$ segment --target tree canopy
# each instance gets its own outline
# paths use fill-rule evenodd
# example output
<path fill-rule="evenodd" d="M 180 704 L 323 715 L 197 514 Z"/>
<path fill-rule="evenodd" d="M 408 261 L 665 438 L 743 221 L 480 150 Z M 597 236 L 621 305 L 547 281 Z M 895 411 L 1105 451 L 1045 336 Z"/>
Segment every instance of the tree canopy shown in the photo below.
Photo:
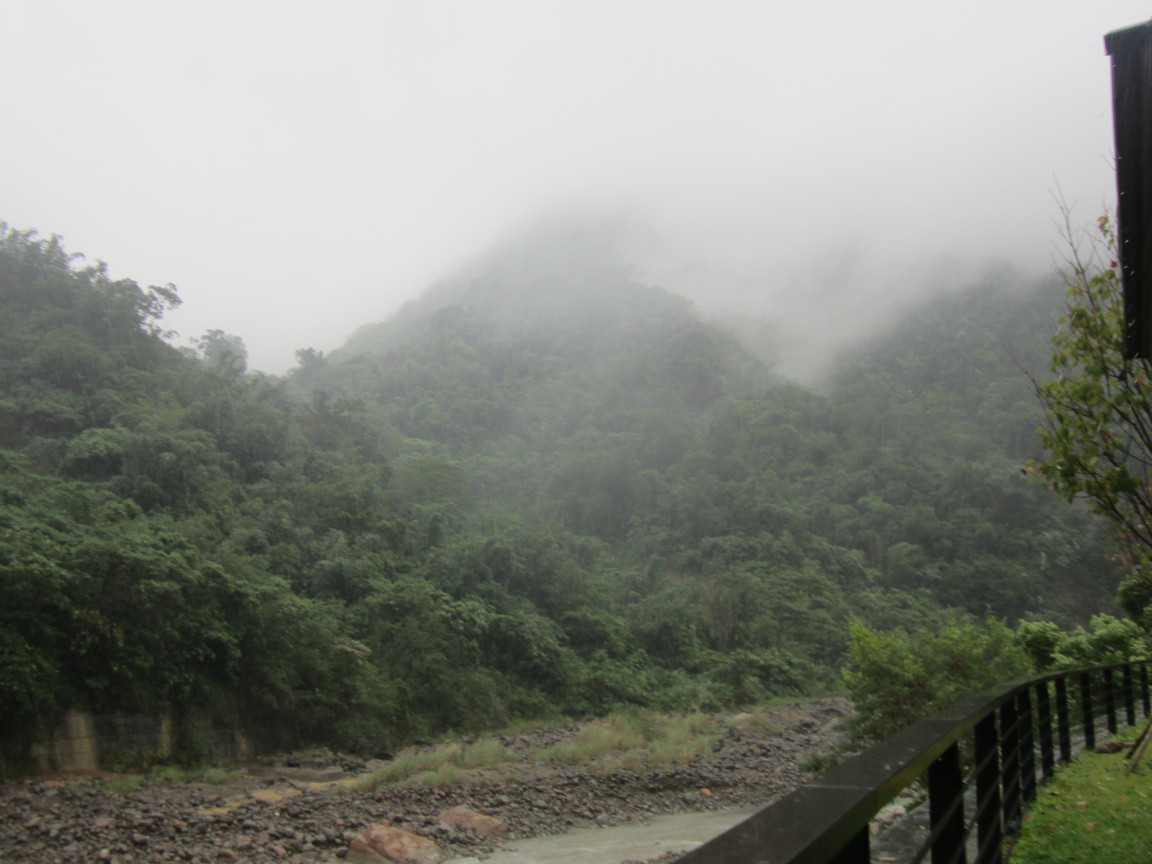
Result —
<path fill-rule="evenodd" d="M 848 653 L 850 623 L 913 631 L 959 620 L 1045 618 L 1067 627 L 1109 608 L 1117 576 L 1100 521 L 1020 477 L 1019 462 L 1038 455 L 1035 398 L 1013 359 L 1043 352 L 1044 322 L 1061 300 L 1051 284 L 1000 278 L 925 303 L 843 358 L 829 385 L 818 389 L 780 378 L 688 303 L 598 254 L 496 254 L 328 355 L 306 348 L 284 379 L 247 371 L 241 338 L 212 329 L 185 351 L 166 342 L 161 315 L 179 301 L 172 286 L 142 287 L 67 253 L 60 239 L 5 227 L 0 238 L 0 703 L 0 736 L 11 759 L 31 729 L 69 707 L 146 711 L 165 707 L 190 725 L 184 745 L 194 751 L 196 717 L 232 717 L 263 747 L 315 741 L 353 748 L 550 712 L 591 713 L 630 703 L 671 709 L 736 705 L 770 695 L 835 688 Z"/>

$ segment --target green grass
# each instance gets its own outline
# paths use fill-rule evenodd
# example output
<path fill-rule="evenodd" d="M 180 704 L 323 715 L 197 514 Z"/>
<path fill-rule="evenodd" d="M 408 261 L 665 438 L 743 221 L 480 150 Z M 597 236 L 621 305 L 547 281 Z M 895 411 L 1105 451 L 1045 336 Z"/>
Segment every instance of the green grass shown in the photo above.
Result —
<path fill-rule="evenodd" d="M 190 782 L 202 782 L 212 785 L 220 785 L 241 780 L 246 772 L 240 768 L 232 768 L 213 766 L 190 769 L 172 765 L 157 765 L 152 767 L 145 777 L 147 783 L 154 785 L 175 785 Z"/>
<path fill-rule="evenodd" d="M 236 768 L 231 769 L 219 767 L 211 767 L 203 770 L 201 778 L 205 783 L 212 785 L 222 785 L 228 783 L 237 782 L 243 778 L 246 772 L 242 769 Z"/>
<path fill-rule="evenodd" d="M 687 764 L 709 755 L 726 728 L 734 721 L 767 734 L 777 733 L 783 728 L 772 712 L 775 703 L 758 706 L 736 715 L 709 716 L 701 712 L 670 715 L 636 709 L 620 710 L 600 719 L 581 721 L 579 731 L 557 744 L 532 749 L 530 759 L 537 764 L 558 767 L 581 765 L 595 771 L 610 772 L 618 770 L 641 771 Z M 394 759 L 374 772 L 359 777 L 355 788 L 370 792 L 384 784 L 413 783 L 442 786 L 468 781 L 470 772 L 485 770 L 497 772 L 507 782 L 520 782 L 522 774 L 508 769 L 517 754 L 494 736 L 467 745 L 452 741 L 432 748 L 402 750 Z M 529 725 L 505 728 L 507 733 L 539 727 L 539 719 Z M 561 719 L 551 725 L 567 726 L 575 721 Z M 796 705 L 795 698 L 779 705 Z"/>
<path fill-rule="evenodd" d="M 552 765 L 598 764 L 606 770 L 622 769 L 637 770 L 653 767 L 687 764 L 710 751 L 716 735 L 708 716 L 700 713 L 664 717 L 650 712 L 625 711 L 612 714 L 603 720 L 585 725 L 571 740 L 534 751 L 533 756 L 536 761 Z"/>
<path fill-rule="evenodd" d="M 1125 773 L 1130 750 L 1115 754 L 1084 754 L 1076 761 L 1059 769 L 1055 778 L 1040 790 L 1034 805 L 1025 816 L 1021 832 L 1009 857 L 1010 864 L 1068 864 L 1072 862 L 1098 862 L 1102 864 L 1152 862 L 1152 748 L 1133 773 Z M 1126 741 L 1133 741 L 1140 730 L 1128 728 L 1117 736 Z"/>
<path fill-rule="evenodd" d="M 460 784 L 464 779 L 464 775 L 458 768 L 451 764 L 447 764 L 434 771 L 426 771 L 409 779 L 410 782 L 441 788 Z"/>
<path fill-rule="evenodd" d="M 107 792 L 111 794 L 121 795 L 133 792 L 139 791 L 142 785 L 142 778 L 137 775 L 129 775 L 126 774 L 109 777 L 100 781 L 100 786 Z"/>
<path fill-rule="evenodd" d="M 486 739 L 472 744 L 446 743 L 429 750 L 408 749 L 401 752 L 388 764 L 376 771 L 359 777 L 355 788 L 365 791 L 373 791 L 381 785 L 410 781 L 439 786 L 451 785 L 462 780 L 461 770 L 476 770 L 497 768 L 511 759 L 512 755 L 508 748 L 495 739 Z"/>
<path fill-rule="evenodd" d="M 158 765 L 152 767 L 148 774 L 148 778 L 149 782 L 160 785 L 172 785 L 185 782 L 191 778 L 191 772 L 177 766 L 165 765 Z"/>
<path fill-rule="evenodd" d="M 749 709 L 737 715 L 731 715 L 730 720 L 739 723 L 757 731 L 770 735 L 780 733 L 784 727 L 774 715 L 772 709 L 785 703 L 778 702 L 774 704 L 766 703 Z"/>

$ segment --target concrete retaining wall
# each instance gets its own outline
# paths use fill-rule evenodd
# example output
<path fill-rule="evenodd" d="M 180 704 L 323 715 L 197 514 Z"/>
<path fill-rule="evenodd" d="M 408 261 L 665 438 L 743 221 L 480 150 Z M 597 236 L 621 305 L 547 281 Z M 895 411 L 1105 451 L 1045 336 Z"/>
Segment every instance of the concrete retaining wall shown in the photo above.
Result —
<path fill-rule="evenodd" d="M 155 716 L 120 714 L 95 715 L 89 712 L 73 710 L 68 712 L 54 730 L 45 734 L 31 747 L 30 754 L 40 770 L 77 771 L 104 769 L 162 761 L 172 754 L 175 742 L 171 713 L 163 712 Z M 227 760 L 245 759 L 252 755 L 249 743 L 238 729 L 214 722 L 209 717 L 194 717 L 190 720 L 195 726 L 206 757 Z"/>

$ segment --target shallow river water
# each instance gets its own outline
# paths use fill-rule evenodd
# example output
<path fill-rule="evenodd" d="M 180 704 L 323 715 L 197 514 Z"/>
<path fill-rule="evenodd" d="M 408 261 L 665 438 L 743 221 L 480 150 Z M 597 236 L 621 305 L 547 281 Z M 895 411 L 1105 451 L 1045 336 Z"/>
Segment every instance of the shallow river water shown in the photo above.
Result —
<path fill-rule="evenodd" d="M 668 851 L 686 851 L 696 847 L 752 815 L 762 808 L 752 807 L 712 812 L 675 814 L 656 817 L 646 823 L 604 828 L 578 829 L 562 835 L 547 836 L 508 842 L 508 850 L 500 850 L 485 858 L 485 864 L 620 864 L 623 860 L 646 861 Z M 444 864 L 473 864 L 480 860 L 475 858 L 455 858 Z"/>

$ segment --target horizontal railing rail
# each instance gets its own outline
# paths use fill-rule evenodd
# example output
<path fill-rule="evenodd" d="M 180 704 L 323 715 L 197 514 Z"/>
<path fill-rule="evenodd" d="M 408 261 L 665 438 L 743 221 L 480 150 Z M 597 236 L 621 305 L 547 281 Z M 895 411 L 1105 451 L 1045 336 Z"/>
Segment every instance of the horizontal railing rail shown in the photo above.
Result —
<path fill-rule="evenodd" d="M 1151 659 L 1053 673 L 1010 684 L 958 702 L 849 759 L 680 859 L 683 864 L 866 864 L 872 860 L 873 818 L 912 786 L 926 791 L 929 817 L 924 841 L 907 855 L 908 864 L 929 860 L 934 864 L 1001 864 L 1005 839 L 1017 832 L 1026 804 L 1035 798 L 1038 786 L 1053 776 L 1057 762 L 1069 762 L 1080 748 L 1095 748 L 1098 732 L 1116 733 L 1122 716 L 1127 725 L 1136 725 L 1138 706 L 1146 719 L 1152 712 L 1149 672 Z"/>

